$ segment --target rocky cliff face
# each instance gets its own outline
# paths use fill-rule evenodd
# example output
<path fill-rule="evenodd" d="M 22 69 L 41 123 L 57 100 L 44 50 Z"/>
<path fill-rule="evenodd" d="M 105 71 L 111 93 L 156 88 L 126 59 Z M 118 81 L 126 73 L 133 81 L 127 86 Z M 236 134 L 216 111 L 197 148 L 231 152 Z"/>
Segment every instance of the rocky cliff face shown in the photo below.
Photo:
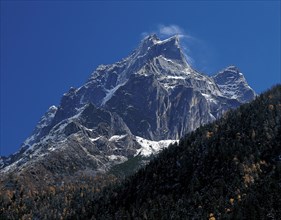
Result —
<path fill-rule="evenodd" d="M 121 163 L 139 154 L 147 156 L 152 153 L 156 153 L 163 147 L 187 133 L 218 118 L 227 110 L 254 99 L 255 93 L 248 85 L 242 73 L 236 67 L 231 66 L 211 77 L 195 71 L 186 61 L 177 36 L 161 41 L 155 34 L 145 38 L 131 55 L 119 62 L 109 65 L 101 65 L 93 72 L 87 82 L 78 89 L 72 88 L 64 94 L 58 107 L 52 106 L 40 120 L 33 133 L 24 143 L 20 151 L 7 158 L 0 159 L 1 172 L 20 171 L 32 168 L 31 164 L 40 164 L 45 173 L 71 173 L 86 170 L 91 170 L 95 172 L 99 170 L 105 171 L 115 164 Z"/>

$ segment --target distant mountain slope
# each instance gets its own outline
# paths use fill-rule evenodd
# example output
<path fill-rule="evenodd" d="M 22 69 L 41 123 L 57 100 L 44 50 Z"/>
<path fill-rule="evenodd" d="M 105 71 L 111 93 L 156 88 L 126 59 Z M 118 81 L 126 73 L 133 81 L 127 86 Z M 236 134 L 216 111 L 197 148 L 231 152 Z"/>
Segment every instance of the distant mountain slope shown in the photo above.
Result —
<path fill-rule="evenodd" d="M 116 187 L 110 187 L 100 194 L 88 209 L 85 218 L 100 219 L 210 219 L 281 219 L 281 88 L 279 84 L 261 95 L 249 104 L 244 104 L 236 110 L 227 112 L 220 120 L 202 127 L 182 138 L 179 144 L 163 150 L 156 159 L 152 160 L 148 165 Z"/>

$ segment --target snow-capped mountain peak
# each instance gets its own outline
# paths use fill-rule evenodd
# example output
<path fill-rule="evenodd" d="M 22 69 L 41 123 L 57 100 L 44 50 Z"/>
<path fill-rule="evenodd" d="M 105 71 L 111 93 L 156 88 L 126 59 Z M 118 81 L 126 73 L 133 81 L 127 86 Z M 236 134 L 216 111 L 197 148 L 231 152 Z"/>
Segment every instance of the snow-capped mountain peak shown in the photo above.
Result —
<path fill-rule="evenodd" d="M 70 172 L 65 168 L 74 163 L 80 169 L 105 170 L 117 163 L 123 162 L 129 158 L 138 155 L 148 156 L 152 153 L 156 153 L 173 140 L 177 140 L 187 133 L 218 118 L 228 109 L 237 107 L 242 103 L 252 100 L 255 95 L 254 91 L 249 87 L 242 73 L 234 66 L 228 67 L 213 77 L 197 72 L 187 62 L 178 36 L 173 36 L 167 39 L 161 40 L 155 35 L 150 35 L 143 40 L 137 48 L 126 58 L 113 64 L 98 66 L 86 83 L 77 89 L 72 88 L 62 96 L 59 107 L 52 106 L 48 109 L 47 113 L 42 117 L 32 135 L 24 142 L 20 151 L 8 158 L 2 158 L 0 162 L 0 168 L 6 166 L 7 171 L 13 163 L 15 169 L 23 166 L 32 167 L 32 163 L 40 163 L 46 169 L 51 169 L 52 164 L 56 164 L 55 160 L 60 160 L 60 168 L 57 172 Z"/>
<path fill-rule="evenodd" d="M 154 45 L 168 44 L 166 43 L 168 43 L 172 45 L 174 44 L 175 46 L 179 47 L 179 42 L 180 40 L 178 35 L 175 35 L 163 40 L 159 40 L 161 39 L 155 34 L 151 34 L 143 39 L 140 44 L 138 48 L 138 49 L 143 48 L 148 48 Z"/>
<path fill-rule="evenodd" d="M 145 60 L 146 61 L 147 61 L 155 59 L 156 57 L 160 57 L 160 56 L 182 65 L 188 66 L 183 52 L 180 46 L 179 39 L 180 38 L 176 35 L 164 40 L 160 40 L 155 34 L 153 34 L 144 39 L 138 48 L 133 54 L 130 59 L 134 61 L 133 62 L 141 63 L 143 65 Z"/>

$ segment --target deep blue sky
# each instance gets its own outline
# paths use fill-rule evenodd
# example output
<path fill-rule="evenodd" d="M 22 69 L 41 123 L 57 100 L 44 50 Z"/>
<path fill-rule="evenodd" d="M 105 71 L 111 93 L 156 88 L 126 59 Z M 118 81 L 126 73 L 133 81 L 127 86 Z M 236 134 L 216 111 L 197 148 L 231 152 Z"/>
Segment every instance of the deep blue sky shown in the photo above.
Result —
<path fill-rule="evenodd" d="M 198 70 L 211 75 L 231 64 L 238 66 L 254 90 L 260 93 L 280 81 L 280 1 L 243 1 L 231 2 L 217 1 L 163 2 L 159 1 L 151 2 L 99 2 L 81 1 L 71 2 L 63 1 L 59 2 L 51 1 L 1 1 L 1 146 L 1 155 L 7 155 L 16 151 L 24 140 L 32 131 L 40 118 L 50 105 L 58 105 L 61 97 L 71 86 L 78 87 L 86 81 L 92 71 L 100 64 L 107 64 L 115 62 L 127 56 L 138 44 L 144 33 L 159 32 L 164 28 L 176 27 L 192 38 L 183 43 L 193 61 L 193 66 Z"/>

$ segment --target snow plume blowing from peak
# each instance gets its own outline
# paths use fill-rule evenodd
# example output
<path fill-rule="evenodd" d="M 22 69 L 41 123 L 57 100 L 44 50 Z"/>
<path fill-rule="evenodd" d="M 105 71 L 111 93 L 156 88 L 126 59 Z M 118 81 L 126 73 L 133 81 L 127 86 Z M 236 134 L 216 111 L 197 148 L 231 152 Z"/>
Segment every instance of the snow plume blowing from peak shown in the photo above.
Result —
<path fill-rule="evenodd" d="M 159 36 L 164 37 L 169 37 L 174 35 L 178 35 L 181 38 L 185 38 L 186 36 L 186 38 L 190 37 L 190 36 L 186 34 L 184 30 L 180 27 L 176 25 L 159 25 L 158 27 L 158 31 L 157 31 L 159 35 Z"/>
<path fill-rule="evenodd" d="M 144 32 L 141 34 L 142 38 L 145 38 L 149 36 L 156 36 L 156 35 L 163 39 L 166 39 L 175 36 L 181 40 L 179 41 L 182 49 L 183 49 L 185 58 L 189 64 L 193 64 L 195 62 L 194 61 L 190 54 L 191 54 L 191 52 L 189 46 L 195 39 L 195 38 L 188 34 L 187 34 L 185 30 L 179 26 L 174 24 L 168 25 L 159 24 L 154 30 Z"/>

